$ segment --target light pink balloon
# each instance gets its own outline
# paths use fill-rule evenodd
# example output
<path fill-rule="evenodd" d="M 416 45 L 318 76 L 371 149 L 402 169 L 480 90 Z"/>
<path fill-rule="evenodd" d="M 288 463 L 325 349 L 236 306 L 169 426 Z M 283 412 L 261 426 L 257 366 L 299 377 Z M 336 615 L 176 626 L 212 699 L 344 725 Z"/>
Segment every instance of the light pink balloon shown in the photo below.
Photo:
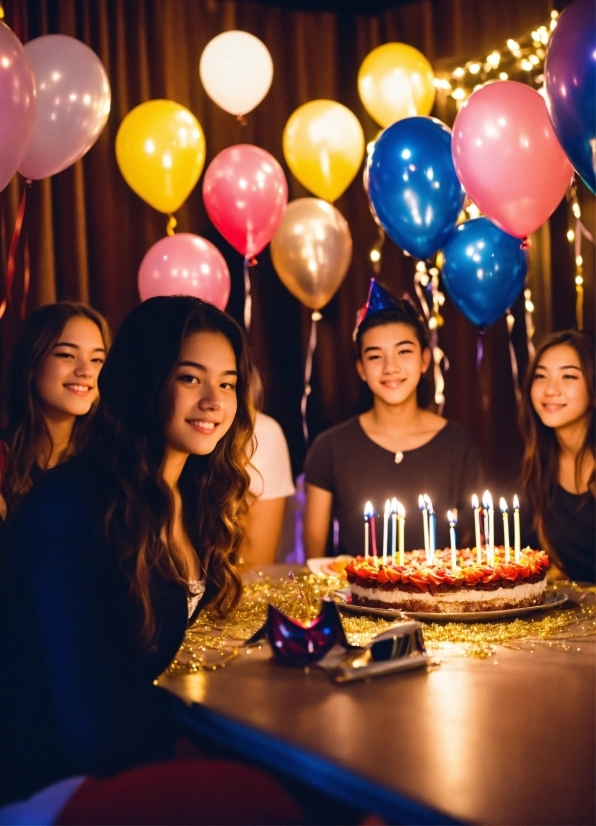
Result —
<path fill-rule="evenodd" d="M 507 233 L 522 238 L 537 230 L 555 210 L 570 184 L 573 170 L 554 133 L 544 100 L 538 92 L 524 84 L 512 81 L 499 81 L 484 86 L 469 97 L 456 117 L 453 129 L 452 152 L 456 172 L 469 197 L 491 221 Z"/>
<path fill-rule="evenodd" d="M 227 304 L 230 292 L 230 277 L 228 268 L 224 258 L 216 247 L 206 239 L 190 233 L 181 233 L 161 239 L 150 248 L 143 258 L 138 275 L 138 289 L 142 301 L 155 296 L 180 295 L 191 295 L 213 304 L 223 310 Z"/>
<path fill-rule="evenodd" d="M 36 108 L 35 85 L 33 71 L 22 44 L 7 25 L 0 23 L 0 190 L 4 189 L 17 171 L 27 151 L 34 130 Z"/>
<path fill-rule="evenodd" d="M 245 256 L 256 256 L 270 241 L 282 219 L 287 205 L 288 193 L 286 178 L 280 165 L 267 151 L 253 145 L 240 144 L 230 147 L 219 153 L 213 160 L 206 171 L 203 184 L 203 198 L 208 215 L 217 229 L 235 249 Z"/>
<path fill-rule="evenodd" d="M 110 85 L 104 68 L 98 57 L 87 45 L 67 35 L 46 35 L 28 42 L 24 48 L 35 75 L 37 102 L 37 112 L 33 136 L 26 155 L 19 167 L 21 174 L 30 179 L 42 179 L 62 171 L 83 156 L 94 144 L 106 123 L 110 111 L 111 97 Z"/>

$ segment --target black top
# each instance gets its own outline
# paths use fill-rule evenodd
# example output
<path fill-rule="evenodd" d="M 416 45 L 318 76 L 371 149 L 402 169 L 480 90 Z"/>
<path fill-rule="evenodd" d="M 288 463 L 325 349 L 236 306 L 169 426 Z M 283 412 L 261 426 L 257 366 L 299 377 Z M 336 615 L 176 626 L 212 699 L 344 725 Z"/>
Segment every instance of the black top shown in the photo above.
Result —
<path fill-rule="evenodd" d="M 596 582 L 596 499 L 593 493 L 573 494 L 567 491 L 557 484 L 553 501 L 546 516 L 545 527 L 546 536 L 563 564 L 565 572 L 571 579 L 580 582 Z M 539 547 L 538 540 L 534 533 L 527 537 L 528 543 L 533 547 Z"/>
<path fill-rule="evenodd" d="M 25 498 L 6 527 L 5 558 L 0 587 L 0 804 L 23 798 L 46 785 L 72 775 L 112 773 L 134 765 L 173 756 L 176 732 L 168 695 L 152 683 L 175 656 L 187 628 L 187 600 L 184 588 L 155 576 L 150 590 L 156 613 L 158 630 L 154 649 L 145 653 L 136 642 L 139 618 L 127 599 L 127 581 L 115 561 L 114 551 L 105 542 L 102 531 L 107 485 L 81 456 L 47 472 Z"/>
<path fill-rule="evenodd" d="M 458 508 L 457 540 L 459 548 L 473 543 L 473 515 L 471 500 L 473 492 L 482 497 L 482 469 L 478 453 L 468 433 L 462 427 L 450 422 L 424 446 L 403 453 L 403 461 L 396 463 L 394 453 L 378 445 L 367 436 L 356 417 L 320 434 L 309 451 L 305 466 L 306 482 L 333 493 L 333 515 L 339 520 L 339 552 L 355 555 L 364 553 L 364 505 L 369 499 L 378 512 L 376 530 L 378 551 L 382 554 L 383 511 L 386 500 L 396 496 L 406 509 L 405 532 L 405 549 L 424 548 L 423 521 L 418 505 L 418 495 L 426 493 L 430 497 L 437 519 L 437 548 L 450 545 L 447 510 Z"/>

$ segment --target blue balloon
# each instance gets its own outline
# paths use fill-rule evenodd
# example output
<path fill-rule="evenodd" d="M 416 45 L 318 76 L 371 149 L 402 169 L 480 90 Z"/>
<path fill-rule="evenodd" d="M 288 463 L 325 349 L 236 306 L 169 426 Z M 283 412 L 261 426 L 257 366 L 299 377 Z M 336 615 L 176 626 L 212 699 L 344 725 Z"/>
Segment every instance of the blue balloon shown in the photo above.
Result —
<path fill-rule="evenodd" d="M 558 18 L 556 27 L 551 35 L 545 63 L 545 86 L 547 105 L 555 133 L 570 161 L 592 192 L 596 192 L 596 176 L 594 165 L 596 134 L 596 16 L 593 0 L 578 0 L 567 7 Z"/>
<path fill-rule="evenodd" d="M 485 218 L 481 217 L 460 224 L 452 233 L 443 249 L 444 261 L 442 272 L 442 280 L 448 294 L 460 311 L 478 327 L 483 328 L 496 322 L 514 302 L 523 288 L 527 269 L 526 255 L 522 249 L 520 239 L 505 233 Z"/>
<path fill-rule="evenodd" d="M 465 193 L 456 175 L 451 152 L 451 131 L 437 119 L 422 117 L 412 117 L 398 121 L 385 129 L 375 143 L 367 163 L 369 200 L 374 213 L 389 236 L 398 246 L 417 258 L 428 259 L 440 249 L 453 229 L 463 206 Z"/>

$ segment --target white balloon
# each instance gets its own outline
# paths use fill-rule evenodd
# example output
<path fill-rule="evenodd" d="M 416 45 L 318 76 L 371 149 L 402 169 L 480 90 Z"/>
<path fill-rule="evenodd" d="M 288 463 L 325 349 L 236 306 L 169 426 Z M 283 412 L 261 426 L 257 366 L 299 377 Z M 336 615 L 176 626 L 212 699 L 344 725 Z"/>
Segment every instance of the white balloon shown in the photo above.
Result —
<path fill-rule="evenodd" d="M 232 30 L 218 35 L 207 44 L 201 56 L 199 68 L 201 80 L 208 95 L 222 109 L 236 116 L 244 115 L 253 110 L 262 100 L 270 88 L 273 76 L 273 64 L 271 56 L 265 45 L 256 37 L 244 31 Z"/>

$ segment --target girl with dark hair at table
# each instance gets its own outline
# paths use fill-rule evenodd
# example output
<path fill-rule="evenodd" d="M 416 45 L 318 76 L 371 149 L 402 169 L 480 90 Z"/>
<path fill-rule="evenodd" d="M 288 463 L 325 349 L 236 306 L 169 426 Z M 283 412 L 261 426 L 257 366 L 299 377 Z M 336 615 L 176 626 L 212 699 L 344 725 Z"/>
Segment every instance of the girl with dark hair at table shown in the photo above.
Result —
<path fill-rule="evenodd" d="M 579 581 L 596 582 L 596 509 L 594 404 L 595 400 L 594 339 L 583 332 L 564 331 L 553 334 L 542 343 L 528 369 L 522 400 L 520 423 L 525 442 L 522 477 L 526 496 L 532 512 L 534 534 L 526 537 L 527 543 L 547 550 L 565 575 Z"/>
<path fill-rule="evenodd" d="M 473 539 L 472 493 L 481 491 L 482 468 L 476 448 L 466 430 L 428 409 L 426 373 L 432 360 L 428 331 L 418 311 L 408 299 L 396 299 L 373 280 L 368 303 L 356 331 L 357 373 L 372 392 L 373 406 L 366 412 L 320 434 L 311 447 L 305 463 L 306 497 L 304 536 L 307 557 L 325 556 L 332 515 L 337 518 L 339 526 L 339 552 L 355 556 L 363 553 L 363 507 L 369 499 L 380 513 L 386 500 L 395 497 L 403 504 L 407 515 L 405 540 L 407 549 L 423 548 L 423 521 L 418 516 L 418 496 L 425 493 L 430 496 L 437 518 L 437 549 L 449 545 L 447 510 L 459 510 L 458 538 L 463 548 Z"/>
<path fill-rule="evenodd" d="M 0 517 L 4 519 L 15 507 L 43 471 L 57 464 L 76 452 L 82 426 L 98 400 L 97 379 L 110 343 L 110 332 L 106 321 L 98 312 L 84 304 L 61 302 L 40 307 L 31 313 L 24 322 L 9 363 L 5 402 L 7 426 L 0 437 Z"/>
<path fill-rule="evenodd" d="M 212 769 L 204 761 L 170 770 L 154 764 L 175 757 L 178 732 L 169 695 L 153 683 L 176 655 L 191 617 L 203 606 L 221 615 L 236 605 L 242 589 L 234 558 L 240 545 L 249 477 L 246 470 L 254 416 L 250 393 L 251 367 L 243 333 L 234 320 L 211 305 L 192 297 L 153 297 L 132 311 L 122 324 L 100 375 L 100 400 L 89 430 L 89 444 L 78 456 L 43 475 L 12 516 L 7 529 L 5 565 L 0 582 L 0 663 L 4 676 L 0 689 L 0 803 L 14 802 L 56 782 L 73 777 L 75 792 L 61 816 L 64 822 L 156 822 L 167 822 L 163 798 L 176 789 L 179 823 L 229 822 L 215 819 L 260 776 L 254 769 L 249 782 L 239 767 Z M 112 793 L 117 807 L 131 795 L 131 785 L 151 803 L 120 821 L 105 819 Z M 279 796 L 262 800 L 259 823 L 289 817 L 279 802 L 289 800 L 279 788 Z M 202 788 L 205 810 L 188 814 L 183 801 L 196 800 L 195 782 Z M 108 776 L 150 763 L 154 766 L 110 779 L 77 781 L 77 776 Z M 239 788 L 222 800 L 225 777 Z M 222 816 L 243 821 L 239 812 Z M 266 808 L 278 805 L 275 816 Z"/>

